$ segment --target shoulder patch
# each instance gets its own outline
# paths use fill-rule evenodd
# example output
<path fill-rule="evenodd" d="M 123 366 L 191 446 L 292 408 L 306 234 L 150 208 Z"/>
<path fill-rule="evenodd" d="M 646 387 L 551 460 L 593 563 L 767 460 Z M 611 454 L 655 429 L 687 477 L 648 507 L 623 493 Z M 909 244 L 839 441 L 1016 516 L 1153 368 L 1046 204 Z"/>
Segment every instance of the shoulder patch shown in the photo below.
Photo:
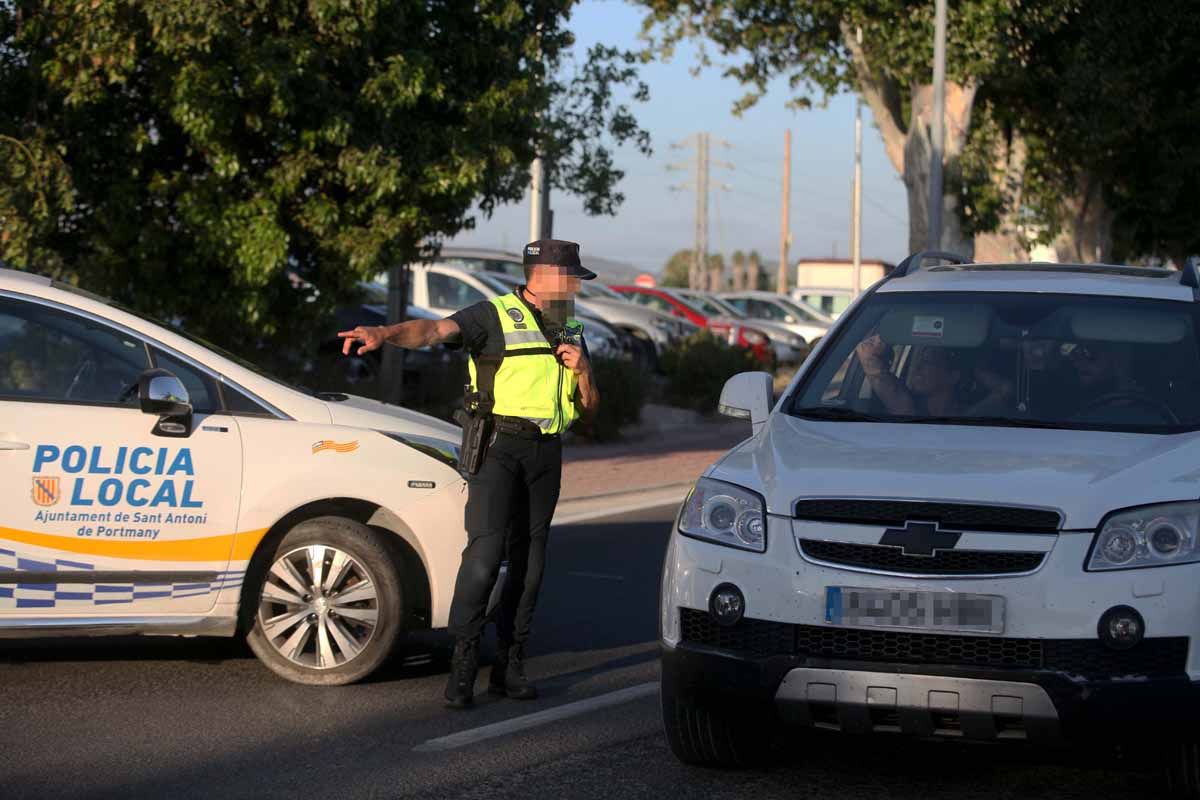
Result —
<path fill-rule="evenodd" d="M 513 321 L 515 323 L 522 323 L 525 319 L 523 312 L 517 308 L 508 308 L 506 311 L 508 315 Z"/>

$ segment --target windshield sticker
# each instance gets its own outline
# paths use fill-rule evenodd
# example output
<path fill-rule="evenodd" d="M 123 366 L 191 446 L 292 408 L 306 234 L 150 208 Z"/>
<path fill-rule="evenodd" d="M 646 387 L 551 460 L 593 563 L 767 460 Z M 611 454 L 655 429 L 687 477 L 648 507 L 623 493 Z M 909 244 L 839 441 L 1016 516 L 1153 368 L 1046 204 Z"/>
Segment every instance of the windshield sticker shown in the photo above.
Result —
<path fill-rule="evenodd" d="M 348 453 L 356 451 L 360 443 L 356 440 L 344 443 L 340 443 L 332 440 L 322 440 L 312 444 L 312 453 L 315 454 L 326 451 L 330 451 L 338 453 Z"/>
<path fill-rule="evenodd" d="M 944 330 L 944 318 L 940 316 L 913 315 L 912 334 L 915 337 L 942 338 Z"/>

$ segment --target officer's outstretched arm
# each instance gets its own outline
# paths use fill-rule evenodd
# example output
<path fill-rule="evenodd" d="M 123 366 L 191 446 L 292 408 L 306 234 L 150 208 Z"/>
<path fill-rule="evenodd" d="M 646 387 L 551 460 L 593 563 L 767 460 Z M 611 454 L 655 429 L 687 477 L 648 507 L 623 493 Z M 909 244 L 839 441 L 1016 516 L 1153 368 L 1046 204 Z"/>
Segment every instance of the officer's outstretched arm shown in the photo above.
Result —
<path fill-rule="evenodd" d="M 457 323 L 450 319 L 440 320 L 412 320 L 388 326 L 359 326 L 350 331 L 339 332 L 338 336 L 344 340 L 343 353 L 348 355 L 355 342 L 361 343 L 356 352 L 360 355 L 379 348 L 386 342 L 399 347 L 413 349 L 456 340 L 461 337 L 461 331 Z"/>

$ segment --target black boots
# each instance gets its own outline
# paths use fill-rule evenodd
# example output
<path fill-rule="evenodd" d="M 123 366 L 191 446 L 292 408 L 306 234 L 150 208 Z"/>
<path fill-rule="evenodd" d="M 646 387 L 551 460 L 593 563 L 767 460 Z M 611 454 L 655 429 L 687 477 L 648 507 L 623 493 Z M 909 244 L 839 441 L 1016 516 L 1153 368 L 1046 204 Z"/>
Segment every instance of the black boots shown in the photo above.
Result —
<path fill-rule="evenodd" d="M 524 700 L 535 699 L 538 695 L 536 688 L 530 683 L 525 675 L 523 645 L 518 644 L 505 648 L 502 642 L 491 670 L 489 680 L 489 693 Z"/>
<path fill-rule="evenodd" d="M 460 639 L 456 643 L 451 662 L 451 670 L 445 692 L 446 707 L 460 709 L 470 706 L 473 701 L 474 685 L 478 669 L 479 653 L 479 639 Z"/>
<path fill-rule="evenodd" d="M 509 661 L 509 646 L 500 641 L 498 645 L 496 655 L 490 670 L 488 689 L 489 694 L 500 696 L 506 696 L 506 677 Z"/>

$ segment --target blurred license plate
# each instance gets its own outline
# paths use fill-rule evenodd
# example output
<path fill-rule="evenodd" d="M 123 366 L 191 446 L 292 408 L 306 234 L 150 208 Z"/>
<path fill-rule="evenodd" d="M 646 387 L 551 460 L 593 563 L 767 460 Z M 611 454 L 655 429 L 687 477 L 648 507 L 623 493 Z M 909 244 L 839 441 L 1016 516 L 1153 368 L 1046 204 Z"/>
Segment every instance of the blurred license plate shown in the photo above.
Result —
<path fill-rule="evenodd" d="M 1000 634 L 1004 629 L 1004 598 L 1000 596 L 947 592 L 869 589 L 849 587 L 826 587 L 826 622 L 834 625 Z"/>

